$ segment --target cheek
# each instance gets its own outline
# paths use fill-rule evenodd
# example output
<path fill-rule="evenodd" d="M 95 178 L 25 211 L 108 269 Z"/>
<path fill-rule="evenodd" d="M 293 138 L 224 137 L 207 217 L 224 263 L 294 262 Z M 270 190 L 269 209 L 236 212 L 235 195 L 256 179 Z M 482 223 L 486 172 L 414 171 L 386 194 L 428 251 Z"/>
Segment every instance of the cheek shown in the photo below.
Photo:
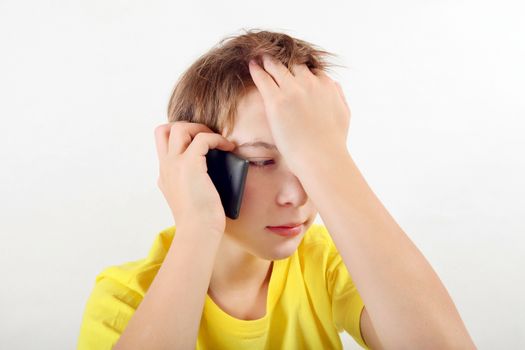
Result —
<path fill-rule="evenodd" d="M 247 177 L 244 192 L 241 206 L 247 208 L 258 208 L 260 211 L 260 208 L 268 204 L 271 199 L 272 193 L 272 187 L 271 182 L 264 179 L 257 178 L 257 175 L 252 175 Z"/>

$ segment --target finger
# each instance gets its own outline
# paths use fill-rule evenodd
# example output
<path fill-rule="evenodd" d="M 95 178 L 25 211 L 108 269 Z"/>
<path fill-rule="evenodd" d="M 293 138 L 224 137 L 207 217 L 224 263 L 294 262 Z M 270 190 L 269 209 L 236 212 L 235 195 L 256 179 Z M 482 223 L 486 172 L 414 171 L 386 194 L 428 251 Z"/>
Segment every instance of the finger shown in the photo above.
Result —
<path fill-rule="evenodd" d="M 154 132 L 157 154 L 159 161 L 160 161 L 167 155 L 168 151 L 168 143 L 169 129 L 170 123 L 166 124 L 163 124 L 156 127 L 154 131 Z"/>
<path fill-rule="evenodd" d="M 291 68 L 292 73 L 296 79 L 299 79 L 308 75 L 313 75 L 313 74 L 310 70 L 306 65 L 307 64 L 293 64 Z"/>
<path fill-rule="evenodd" d="M 185 122 L 181 123 L 179 122 L 172 125 L 170 129 L 169 141 L 169 145 L 168 154 L 182 154 L 187 148 L 191 143 L 193 138 L 198 134 L 203 132 L 208 133 L 213 133 L 213 131 L 205 125 L 201 123 L 197 123 Z"/>
<path fill-rule="evenodd" d="M 329 81 L 333 83 L 334 81 L 324 70 L 317 68 L 312 68 L 312 73 L 320 79 L 323 80 Z"/>
<path fill-rule="evenodd" d="M 334 81 L 335 84 L 337 88 L 339 95 L 340 96 L 342 100 L 345 105 L 348 112 L 350 115 L 350 109 L 344 94 L 344 92 L 340 84 L 336 81 Z"/>
<path fill-rule="evenodd" d="M 264 70 L 269 73 L 272 77 L 277 83 L 280 88 L 284 87 L 292 83 L 295 78 L 285 65 L 280 61 L 276 59 L 268 54 L 263 54 L 263 60 Z"/>
<path fill-rule="evenodd" d="M 249 64 L 249 70 L 252 78 L 257 88 L 261 94 L 264 100 L 272 99 L 280 93 L 279 87 L 268 73 L 253 60 L 251 60 Z"/>
<path fill-rule="evenodd" d="M 208 133 L 204 132 L 196 135 L 191 143 L 186 150 L 186 154 L 187 153 L 192 156 L 204 156 L 208 153 L 210 149 L 214 149 L 218 148 L 224 151 L 232 151 L 236 145 L 221 135 L 217 133 Z"/>

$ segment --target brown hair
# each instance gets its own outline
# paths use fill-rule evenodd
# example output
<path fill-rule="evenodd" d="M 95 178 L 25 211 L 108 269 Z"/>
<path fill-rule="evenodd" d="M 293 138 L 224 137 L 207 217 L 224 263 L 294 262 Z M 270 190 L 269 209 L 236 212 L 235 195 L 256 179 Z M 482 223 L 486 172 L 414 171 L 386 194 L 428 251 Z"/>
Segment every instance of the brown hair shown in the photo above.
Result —
<path fill-rule="evenodd" d="M 220 133 L 227 127 L 228 136 L 233 127 L 238 102 L 251 87 L 255 87 L 248 68 L 249 59 L 255 58 L 262 67 L 261 55 L 267 53 L 279 60 L 289 69 L 295 64 L 306 64 L 310 69 L 314 68 L 329 71 L 331 66 L 340 66 L 326 61 L 324 56 L 337 56 L 329 52 L 325 51 L 310 43 L 290 36 L 286 34 L 257 29 L 245 30 L 245 34 L 227 36 L 198 59 L 181 75 L 176 84 L 171 95 L 168 106 L 168 122 L 185 121 L 204 124 L 215 132 Z"/>

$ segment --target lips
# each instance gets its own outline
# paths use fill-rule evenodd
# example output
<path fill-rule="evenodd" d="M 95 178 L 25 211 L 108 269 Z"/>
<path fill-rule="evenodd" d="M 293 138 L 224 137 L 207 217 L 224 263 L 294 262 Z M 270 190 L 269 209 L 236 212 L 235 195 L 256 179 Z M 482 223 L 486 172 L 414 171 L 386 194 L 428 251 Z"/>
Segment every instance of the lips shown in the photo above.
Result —
<path fill-rule="evenodd" d="M 276 228 L 291 228 L 296 227 L 303 224 L 305 222 L 301 222 L 297 223 L 289 223 L 276 226 L 269 226 L 267 227 Z"/>
<path fill-rule="evenodd" d="M 298 235 L 303 232 L 304 227 L 303 223 L 298 224 L 292 223 L 285 224 L 290 226 L 281 225 L 279 226 L 267 226 L 266 228 L 271 232 L 280 236 L 289 237 L 293 237 Z M 293 226 L 290 225 L 295 225 Z"/>

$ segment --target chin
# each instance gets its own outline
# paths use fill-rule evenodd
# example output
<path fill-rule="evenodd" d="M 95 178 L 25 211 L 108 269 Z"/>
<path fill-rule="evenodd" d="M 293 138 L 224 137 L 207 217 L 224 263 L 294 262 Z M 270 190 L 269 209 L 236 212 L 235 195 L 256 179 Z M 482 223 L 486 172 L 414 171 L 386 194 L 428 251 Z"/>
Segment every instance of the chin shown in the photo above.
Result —
<path fill-rule="evenodd" d="M 280 260 L 285 259 L 294 254 L 303 238 L 303 234 L 293 239 L 289 240 L 280 244 L 277 244 L 270 247 L 264 253 L 264 255 L 258 255 L 262 258 L 266 260 Z"/>
<path fill-rule="evenodd" d="M 291 256 L 296 250 L 296 249 L 290 252 L 286 252 L 286 253 L 281 252 L 271 255 L 273 256 L 269 259 L 267 260 L 280 260 L 285 259 Z"/>

